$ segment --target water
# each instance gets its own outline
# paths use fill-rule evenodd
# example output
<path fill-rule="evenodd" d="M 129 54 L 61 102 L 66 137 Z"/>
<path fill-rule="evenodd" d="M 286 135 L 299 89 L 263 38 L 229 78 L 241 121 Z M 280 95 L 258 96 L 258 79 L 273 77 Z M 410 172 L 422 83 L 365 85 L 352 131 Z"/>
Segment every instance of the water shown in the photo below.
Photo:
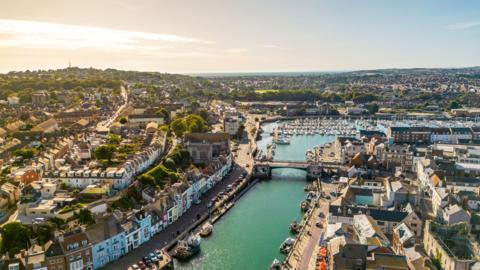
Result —
<path fill-rule="evenodd" d="M 315 135 L 296 135 L 291 137 L 291 141 L 289 145 L 276 145 L 275 151 L 274 160 L 302 161 L 306 160 L 305 154 L 308 149 L 312 149 L 314 146 L 321 145 L 334 141 L 336 137 L 335 136 Z M 262 140 L 257 142 L 258 148 L 266 152 L 267 144 L 272 144 L 272 137 L 270 134 L 277 125 L 277 123 L 268 123 L 261 126 L 264 131 L 262 134 Z"/>
<path fill-rule="evenodd" d="M 306 196 L 304 190 L 306 175 L 305 171 L 290 169 L 274 169 L 272 173 L 272 180 L 258 183 L 242 197 L 230 211 L 215 224 L 213 234 L 209 237 L 202 240 L 201 253 L 186 263 L 175 262 L 175 269 L 188 270 L 258 270 L 267 269 L 275 257 L 284 260 L 284 255 L 279 252 L 279 245 L 290 235 L 288 227 L 292 220 L 300 221 L 302 216 L 299 206 Z M 304 161 L 306 150 L 317 145 L 333 141 L 336 137 L 330 136 L 313 135 L 315 136 L 293 136 L 290 145 L 278 145 L 275 151 L 274 160 L 281 160 Z M 257 142 L 260 149 L 265 150 L 267 145 L 273 141 L 270 134 L 277 123 L 268 123 L 263 126 L 264 132 L 261 140 Z"/>
<path fill-rule="evenodd" d="M 289 235 L 288 226 L 293 219 L 300 221 L 302 215 L 299 206 L 305 195 L 303 190 L 306 175 L 304 171 L 291 169 L 275 169 L 272 173 L 272 180 L 257 183 L 251 190 L 247 192 L 223 218 L 215 224 L 213 234 L 208 238 L 202 240 L 201 253 L 187 263 L 176 262 L 175 269 L 194 270 L 202 269 L 209 270 L 246 270 L 267 269 L 274 258 L 284 259 L 284 255 L 279 252 L 279 246 Z"/>

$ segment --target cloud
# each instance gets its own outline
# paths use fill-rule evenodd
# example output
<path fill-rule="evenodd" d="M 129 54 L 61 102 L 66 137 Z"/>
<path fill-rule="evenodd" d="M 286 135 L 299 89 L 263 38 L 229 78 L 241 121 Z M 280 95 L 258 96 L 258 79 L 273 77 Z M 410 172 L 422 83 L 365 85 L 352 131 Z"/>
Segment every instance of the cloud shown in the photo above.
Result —
<path fill-rule="evenodd" d="M 249 50 L 245 48 L 231 48 L 229 49 L 225 49 L 224 52 L 229 53 L 233 53 L 231 54 L 237 53 L 241 53 L 246 52 Z"/>
<path fill-rule="evenodd" d="M 271 44 L 259 44 L 261 45 L 257 45 L 257 47 L 266 48 L 279 48 L 279 46 Z"/>
<path fill-rule="evenodd" d="M 140 49 L 155 50 L 166 48 L 165 43 L 178 43 L 213 44 L 216 42 L 202 40 L 194 38 L 175 35 L 151 33 L 102 28 L 50 23 L 31 21 L 0 19 L 0 46 L 22 47 L 29 48 L 51 48 L 74 49 L 86 48 L 91 49 L 116 50 L 136 50 Z"/>
<path fill-rule="evenodd" d="M 447 26 L 448 29 L 453 30 L 463 30 L 471 28 L 480 26 L 480 21 L 476 21 L 471 22 L 466 22 L 451 24 Z"/>

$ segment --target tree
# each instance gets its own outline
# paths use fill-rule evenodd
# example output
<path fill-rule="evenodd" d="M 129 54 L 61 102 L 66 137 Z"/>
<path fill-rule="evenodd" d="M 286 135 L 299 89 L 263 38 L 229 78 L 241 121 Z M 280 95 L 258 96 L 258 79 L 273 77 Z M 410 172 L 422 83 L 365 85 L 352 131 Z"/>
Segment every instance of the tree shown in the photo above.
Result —
<path fill-rule="evenodd" d="M 156 114 L 162 116 L 164 119 L 167 124 L 170 120 L 170 112 L 164 108 L 161 108 L 156 111 Z"/>
<path fill-rule="evenodd" d="M 194 114 L 190 114 L 186 116 L 184 120 L 186 125 L 187 129 L 190 133 L 195 132 L 203 132 L 206 130 L 205 121 L 203 118 L 198 115 Z"/>
<path fill-rule="evenodd" d="M 110 144 L 116 145 L 120 144 L 121 140 L 121 137 L 118 135 L 113 134 L 109 134 L 107 138 L 107 142 Z"/>
<path fill-rule="evenodd" d="M 367 107 L 368 112 L 373 115 L 373 114 L 377 113 L 379 109 L 379 105 L 375 103 L 373 104 L 369 104 Z"/>
<path fill-rule="evenodd" d="M 79 212 L 74 214 L 74 216 L 78 219 L 79 223 L 87 225 L 90 225 L 95 223 L 95 221 L 91 212 L 87 209 L 81 209 Z"/>
<path fill-rule="evenodd" d="M 95 157 L 98 159 L 111 160 L 116 150 L 116 147 L 112 145 L 107 144 L 105 145 L 100 145 L 95 151 Z"/>
<path fill-rule="evenodd" d="M 449 105 L 449 109 L 456 109 L 461 108 L 461 106 L 458 101 L 454 100 L 453 100 L 451 101 L 450 101 Z"/>
<path fill-rule="evenodd" d="M 20 156 L 24 159 L 29 159 L 33 157 L 36 153 L 36 149 L 32 148 L 21 148 L 23 149 L 18 149 L 14 151 L 14 155 L 19 156 Z"/>
<path fill-rule="evenodd" d="M 147 185 L 154 186 L 155 184 L 155 178 L 152 176 L 148 174 L 142 174 L 142 175 L 138 177 L 138 179 L 142 184 L 146 186 Z"/>
<path fill-rule="evenodd" d="M 171 130 L 174 132 L 177 137 L 182 137 L 185 132 L 187 129 L 187 127 L 183 119 L 177 119 L 173 121 L 172 121 L 170 125 Z"/>
<path fill-rule="evenodd" d="M 255 134 L 257 130 L 257 129 L 258 128 L 254 127 L 250 129 L 250 133 L 252 137 L 256 135 Z"/>
<path fill-rule="evenodd" d="M 12 256 L 18 253 L 23 249 L 27 249 L 29 244 L 30 238 L 32 233 L 29 227 L 18 222 L 10 222 L 4 226 L 1 230 L 2 238 L 2 253 L 8 252 Z"/>
<path fill-rule="evenodd" d="M 129 121 L 128 120 L 126 117 L 121 117 L 119 120 L 120 124 L 124 125 L 125 124 Z"/>

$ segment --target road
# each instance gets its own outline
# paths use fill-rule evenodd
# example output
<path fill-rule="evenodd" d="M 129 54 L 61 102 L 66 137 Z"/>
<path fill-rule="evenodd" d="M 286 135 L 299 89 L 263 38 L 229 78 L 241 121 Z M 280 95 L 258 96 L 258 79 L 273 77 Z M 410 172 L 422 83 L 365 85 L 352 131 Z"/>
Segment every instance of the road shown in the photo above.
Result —
<path fill-rule="evenodd" d="M 98 131 L 107 130 L 108 130 L 115 120 L 127 106 L 128 104 L 128 94 L 124 86 L 121 86 L 121 95 L 124 101 L 124 102 L 115 112 L 109 119 L 102 121 L 98 123 L 96 128 Z"/>
<path fill-rule="evenodd" d="M 138 262 L 141 258 L 154 250 L 163 248 L 166 244 L 174 239 L 177 232 L 182 232 L 184 231 L 197 220 L 197 214 L 203 215 L 208 213 L 207 203 L 211 201 L 211 199 L 226 189 L 228 185 L 232 183 L 245 171 L 242 167 L 235 165 L 230 174 L 201 197 L 201 203 L 198 205 L 193 204 L 189 210 L 185 213 L 175 222 L 170 225 L 164 230 L 156 235 L 147 242 L 140 246 L 139 248 L 135 249 L 120 259 L 108 265 L 103 269 L 120 269 L 125 270 L 131 265 Z"/>

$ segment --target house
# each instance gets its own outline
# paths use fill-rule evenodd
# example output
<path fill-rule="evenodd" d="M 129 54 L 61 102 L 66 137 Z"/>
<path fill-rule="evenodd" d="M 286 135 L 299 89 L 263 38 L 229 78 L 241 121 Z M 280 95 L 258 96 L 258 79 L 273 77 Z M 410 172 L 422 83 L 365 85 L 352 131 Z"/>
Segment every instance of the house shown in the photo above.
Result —
<path fill-rule="evenodd" d="M 57 121 L 52 118 L 45 121 L 32 128 L 31 131 L 46 133 L 51 133 L 59 129 Z"/>
<path fill-rule="evenodd" d="M 429 143 L 431 140 L 431 129 L 427 127 L 410 127 L 410 143 Z"/>
<path fill-rule="evenodd" d="M 22 264 L 27 270 L 45 270 L 49 269 L 47 266 L 46 258 L 45 257 L 46 251 L 54 242 L 50 241 L 43 246 L 35 244 L 30 246 L 27 250 L 21 250 L 20 253 L 15 256 Z"/>
<path fill-rule="evenodd" d="M 93 264 L 91 248 L 91 244 L 88 238 L 86 233 L 82 229 L 78 229 L 73 231 L 61 234 L 57 238 L 64 256 L 65 264 L 67 270 L 93 270 Z"/>
<path fill-rule="evenodd" d="M 79 120 L 71 125 L 69 128 L 70 129 L 74 131 L 81 131 L 86 129 L 90 123 L 90 121 L 82 118 L 82 119 Z"/>
<path fill-rule="evenodd" d="M 349 162 L 357 153 L 364 153 L 367 151 L 363 142 L 358 140 L 354 137 L 337 137 L 334 144 L 335 154 L 336 159 L 343 163 Z"/>
<path fill-rule="evenodd" d="M 23 183 L 25 185 L 27 185 L 33 182 L 37 181 L 41 179 L 41 174 L 35 170 L 30 168 L 26 168 L 17 171 L 13 173 L 13 177 L 15 181 Z"/>
<path fill-rule="evenodd" d="M 98 110 L 78 110 L 74 111 L 66 111 L 57 113 L 54 117 L 57 122 L 61 125 L 70 125 L 82 119 L 88 120 L 90 122 L 94 121 L 98 118 L 99 112 Z"/>
<path fill-rule="evenodd" d="M 26 123 L 20 120 L 17 120 L 17 121 L 10 123 L 5 126 L 5 129 L 9 132 L 15 132 L 25 127 L 26 125 Z"/>
<path fill-rule="evenodd" d="M 407 144 L 397 144 L 389 145 L 383 144 L 383 147 L 377 146 L 377 157 L 379 161 L 385 168 L 389 170 L 393 170 L 399 168 L 403 171 L 409 172 L 413 171 L 414 163 L 413 164 L 414 156 L 414 149 L 411 145 Z"/>
<path fill-rule="evenodd" d="M 462 222 L 464 222 L 468 224 L 470 223 L 470 219 L 471 217 L 469 213 L 456 204 L 454 204 L 446 207 L 443 213 L 443 219 L 447 225 L 453 225 Z"/>
<path fill-rule="evenodd" d="M 225 132 L 231 136 L 236 136 L 239 131 L 241 124 L 241 119 L 239 114 L 226 113 L 223 120 L 223 127 Z"/>
<path fill-rule="evenodd" d="M 14 106 L 18 105 L 20 100 L 17 96 L 9 96 L 8 98 L 7 96 L 7 101 L 9 105 Z"/>
<path fill-rule="evenodd" d="M 454 143 L 458 143 L 464 140 L 468 141 L 472 140 L 472 133 L 470 128 L 462 127 L 451 127 L 450 130 L 452 139 L 450 140 Z"/>
<path fill-rule="evenodd" d="M 451 131 L 450 128 L 441 127 L 431 128 L 431 143 L 437 143 L 441 142 L 445 143 L 446 142 L 448 143 L 452 141 Z"/>
<path fill-rule="evenodd" d="M 402 222 L 394 228 L 393 233 L 392 248 L 396 254 L 405 255 L 405 250 L 403 249 L 414 246 L 415 242 L 415 234 L 406 224 Z"/>
<path fill-rule="evenodd" d="M 20 197 L 20 189 L 16 186 L 8 182 L 0 186 L 0 208 L 5 206 L 14 205 L 19 201 Z"/>
<path fill-rule="evenodd" d="M 146 127 L 147 123 L 154 122 L 158 124 L 158 125 L 162 125 L 165 123 L 164 118 L 160 114 L 156 114 L 156 113 L 143 110 L 136 109 L 133 113 L 128 116 L 128 120 L 127 124 L 129 127 L 142 128 Z"/>
<path fill-rule="evenodd" d="M 31 97 L 31 102 L 34 104 L 39 105 L 43 105 L 47 103 L 49 99 L 49 96 L 47 92 L 45 91 L 39 91 L 37 92 L 32 94 Z"/>
<path fill-rule="evenodd" d="M 126 244 L 125 233 L 113 214 L 106 217 L 101 217 L 99 221 L 95 224 L 90 226 L 85 232 L 89 240 L 92 244 L 91 250 L 92 250 L 93 269 L 97 269 L 104 266 L 110 262 L 117 260 L 126 253 Z"/>
<path fill-rule="evenodd" d="M 390 246 L 390 242 L 386 236 L 379 227 L 376 223 L 370 216 L 363 214 L 359 215 L 354 215 L 353 220 L 353 227 L 357 238 L 359 243 L 370 246 L 375 246 L 386 247 Z"/>
<path fill-rule="evenodd" d="M 186 134 L 184 139 L 186 147 L 195 164 L 209 164 L 214 158 L 219 156 L 223 154 L 225 155 L 230 153 L 229 142 L 229 135 L 226 133 L 190 133 Z"/>
<path fill-rule="evenodd" d="M 391 143 L 409 143 L 411 142 L 410 135 L 410 128 L 406 127 L 388 127 L 387 132 L 387 140 Z"/>
<path fill-rule="evenodd" d="M 479 210 L 480 208 L 480 196 L 476 193 L 472 191 L 463 191 L 463 190 L 455 194 L 455 196 L 458 202 L 463 206 L 471 210 Z"/>
<path fill-rule="evenodd" d="M 373 218 L 381 230 L 386 234 L 391 234 L 393 230 L 397 225 L 405 220 L 410 214 L 409 212 L 383 209 L 379 209 L 367 207 L 355 206 L 343 206 L 329 205 L 328 223 L 335 223 L 339 222 L 353 225 L 354 219 L 353 221 L 354 215 L 366 214 Z"/>
<path fill-rule="evenodd" d="M 429 256 L 433 259 L 440 260 L 439 262 L 445 270 L 470 269 L 470 265 L 474 263 L 477 259 L 473 250 L 473 244 L 469 239 L 467 235 L 461 233 L 461 231 L 467 231 L 464 224 L 460 224 L 453 226 L 447 226 L 439 224 L 429 220 L 427 220 L 424 230 L 423 246 L 428 256 Z"/>

